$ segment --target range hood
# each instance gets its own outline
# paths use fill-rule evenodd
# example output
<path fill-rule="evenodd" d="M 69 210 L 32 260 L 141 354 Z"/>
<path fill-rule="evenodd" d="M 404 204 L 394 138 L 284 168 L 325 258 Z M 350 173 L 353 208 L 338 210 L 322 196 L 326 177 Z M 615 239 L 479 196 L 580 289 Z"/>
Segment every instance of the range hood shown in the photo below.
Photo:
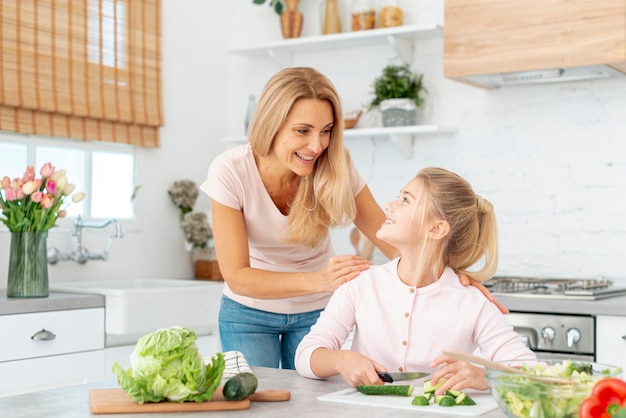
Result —
<path fill-rule="evenodd" d="M 446 78 L 485 88 L 495 88 L 508 86 L 588 80 L 626 76 L 626 0 L 525 0 L 445 0 L 444 53 L 444 74 Z"/>
<path fill-rule="evenodd" d="M 488 88 L 496 88 L 509 86 L 552 83 L 559 83 L 571 81 L 575 81 L 601 79 L 612 77 L 626 77 L 626 74 L 608 65 L 600 64 L 586 66 L 549 69 L 526 71 L 499 73 L 478 75 L 469 75 L 460 77 L 459 81 L 464 81 L 470 84 Z"/>

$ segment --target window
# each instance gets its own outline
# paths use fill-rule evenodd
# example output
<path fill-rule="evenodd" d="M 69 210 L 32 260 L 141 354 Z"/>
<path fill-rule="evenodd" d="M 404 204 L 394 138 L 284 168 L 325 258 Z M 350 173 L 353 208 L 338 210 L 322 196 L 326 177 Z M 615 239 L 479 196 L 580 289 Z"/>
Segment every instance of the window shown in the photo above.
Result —
<path fill-rule="evenodd" d="M 66 169 L 68 181 L 76 185 L 76 191 L 85 191 L 87 198 L 79 203 L 71 203 L 68 207 L 68 218 L 74 218 L 79 214 L 86 219 L 116 218 L 121 221 L 135 220 L 133 193 L 135 189 L 135 160 L 134 147 L 126 145 L 117 145 L 102 143 L 88 143 L 76 141 L 56 141 L 34 137 L 0 134 L 0 178 L 6 176 L 13 178 L 22 176 L 27 166 L 32 164 L 37 172 L 45 162 L 50 162 L 58 169 Z M 0 223 L 0 229 L 5 227 Z"/>
<path fill-rule="evenodd" d="M 0 8 L 0 130 L 45 136 L 111 142 L 146 147 L 159 147 L 159 127 L 163 125 L 161 73 L 161 0 L 94 0 L 72 1 L 32 0 L 2 0 Z"/>

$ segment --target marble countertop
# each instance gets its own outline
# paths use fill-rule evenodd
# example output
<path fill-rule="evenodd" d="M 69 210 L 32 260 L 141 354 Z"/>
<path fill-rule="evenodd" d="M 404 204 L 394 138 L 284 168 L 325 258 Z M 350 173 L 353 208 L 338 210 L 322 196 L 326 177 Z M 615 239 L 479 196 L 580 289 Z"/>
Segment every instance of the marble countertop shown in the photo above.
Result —
<path fill-rule="evenodd" d="M 606 315 L 625 316 L 624 307 L 626 305 L 626 295 L 591 301 L 571 299 L 554 299 L 521 297 L 498 295 L 497 300 L 512 311 L 593 315 Z M 105 299 L 104 295 L 88 294 L 75 294 L 51 292 L 48 298 L 29 298 L 23 299 L 6 297 L 6 290 L 0 290 L 0 315 L 40 312 L 69 309 L 80 309 L 105 306 Z"/>
<path fill-rule="evenodd" d="M 250 409 L 235 411 L 179 412 L 124 414 L 125 418 L 156 418 L 216 416 L 241 417 L 251 417 L 292 418 L 296 416 L 300 418 L 309 418 L 327 416 L 338 416 L 344 418 L 381 417 L 442 418 L 458 416 L 452 411 L 448 414 L 442 414 L 425 411 L 407 410 L 392 408 L 354 405 L 316 400 L 318 396 L 345 389 L 349 386 L 338 376 L 324 380 L 313 380 L 302 377 L 292 370 L 288 370 L 253 367 L 253 371 L 259 380 L 258 390 L 271 389 L 286 389 L 291 391 L 291 400 L 284 402 L 252 402 Z M 0 398 L 0 409 L 2 416 L 26 418 L 80 418 L 93 417 L 90 411 L 88 396 L 91 389 L 102 388 L 119 388 L 116 382 L 108 381 L 95 384 L 88 384 L 4 398 Z M 505 414 L 498 408 L 480 416 L 488 418 L 505 418 Z"/>
<path fill-rule="evenodd" d="M 97 308 L 105 306 L 105 298 L 103 295 L 89 294 L 81 294 L 59 293 L 53 292 L 46 298 L 8 298 L 6 294 L 6 289 L 0 289 L 0 315 L 8 315 L 51 311 L 75 309 Z"/>

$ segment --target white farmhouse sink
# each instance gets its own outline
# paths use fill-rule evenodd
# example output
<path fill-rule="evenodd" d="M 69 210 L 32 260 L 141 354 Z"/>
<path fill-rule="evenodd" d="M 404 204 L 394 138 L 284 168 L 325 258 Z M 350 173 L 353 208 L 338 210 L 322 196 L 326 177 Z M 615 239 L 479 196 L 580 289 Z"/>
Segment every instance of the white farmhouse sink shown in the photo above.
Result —
<path fill-rule="evenodd" d="M 100 294 L 105 296 L 105 322 L 107 346 L 129 344 L 134 344 L 138 337 L 164 327 L 179 326 L 191 328 L 199 335 L 211 334 L 217 331 L 218 314 L 223 284 L 219 282 L 177 279 L 118 279 L 112 280 L 54 283 L 50 284 L 51 291 L 71 293 Z"/>

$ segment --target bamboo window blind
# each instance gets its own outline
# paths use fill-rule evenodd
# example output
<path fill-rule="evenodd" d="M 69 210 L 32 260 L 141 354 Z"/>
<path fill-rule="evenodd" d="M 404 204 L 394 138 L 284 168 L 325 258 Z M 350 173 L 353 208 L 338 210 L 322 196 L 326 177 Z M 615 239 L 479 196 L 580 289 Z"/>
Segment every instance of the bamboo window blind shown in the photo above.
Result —
<path fill-rule="evenodd" d="M 159 127 L 163 125 L 162 106 L 160 0 L 0 0 L 0 130 L 31 134 L 121 143 L 149 147 L 159 147 Z"/>

